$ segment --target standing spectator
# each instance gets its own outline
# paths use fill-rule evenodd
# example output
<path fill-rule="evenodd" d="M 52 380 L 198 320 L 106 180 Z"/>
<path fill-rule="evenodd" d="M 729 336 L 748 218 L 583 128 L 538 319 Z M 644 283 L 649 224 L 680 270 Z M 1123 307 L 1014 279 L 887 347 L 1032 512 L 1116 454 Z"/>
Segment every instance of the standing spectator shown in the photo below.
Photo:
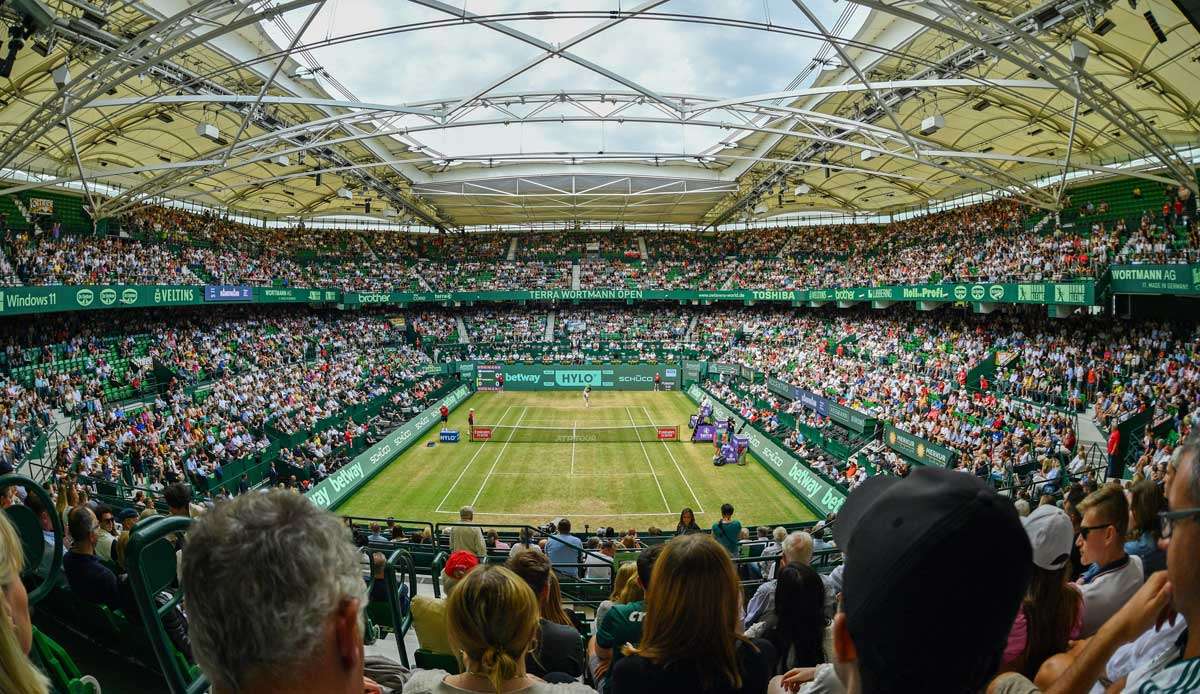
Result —
<path fill-rule="evenodd" d="M 541 552 L 520 552 L 506 562 L 505 566 L 527 583 L 537 599 L 537 607 L 539 631 L 534 648 L 527 653 L 525 666 L 527 671 L 539 677 L 546 677 L 552 674 L 573 678 L 583 675 L 585 660 L 583 638 L 573 625 L 556 596 L 552 596 L 551 583 L 553 577 L 549 560 Z"/>
<path fill-rule="evenodd" d="M 675 533 L 677 535 L 688 534 L 702 532 L 702 530 L 696 521 L 693 510 L 689 507 L 685 507 L 681 512 L 679 521 Z"/>
<path fill-rule="evenodd" d="M 1018 671 L 1031 680 L 1048 657 L 1067 649 L 1068 640 L 1077 639 L 1082 626 L 1083 608 L 1082 595 L 1076 587 L 1068 582 L 1070 567 L 1070 548 L 1073 543 L 1074 531 L 1070 520 L 1064 511 L 1052 505 L 1041 505 L 1022 521 L 1033 549 L 1033 571 L 1030 586 L 1009 634 L 1002 669 Z"/>
<path fill-rule="evenodd" d="M 709 536 L 695 534 L 675 538 L 668 542 L 656 562 L 647 596 L 650 608 L 645 617 L 640 645 L 625 648 L 626 656 L 612 666 L 611 689 L 616 694 L 657 693 L 667 691 L 760 693 L 765 691 L 775 656 L 770 642 L 760 639 L 751 640 L 742 635 L 738 619 L 741 597 L 737 574 L 726 550 Z"/>
<path fill-rule="evenodd" d="M 714 523 L 712 527 L 712 537 L 727 550 L 730 556 L 735 558 L 739 556 L 739 540 L 743 525 L 738 521 L 732 519 L 735 508 L 730 504 L 726 503 L 721 506 L 721 519 Z"/>
<path fill-rule="evenodd" d="M 506 567 L 485 565 L 470 573 L 447 601 L 446 625 L 454 652 L 461 653 L 464 659 L 464 672 L 453 676 L 441 670 L 420 670 L 404 685 L 403 694 L 454 694 L 462 692 L 499 692 L 520 691 L 526 694 L 594 694 L 593 689 L 577 683 L 550 684 L 526 672 L 526 663 L 539 631 L 538 606 L 533 592 L 524 581 Z"/>
<path fill-rule="evenodd" d="M 469 525 L 455 525 L 450 528 L 450 549 L 452 553 L 460 550 L 469 552 L 479 557 L 484 557 L 487 553 L 486 546 L 480 528 Z M 464 506 L 459 511 L 460 523 L 467 524 L 473 523 L 474 510 L 472 506 Z"/>
<path fill-rule="evenodd" d="M 547 540 L 545 551 L 558 573 L 578 579 L 580 571 L 579 567 L 566 565 L 581 563 L 582 540 L 571 534 L 571 523 L 567 518 L 561 518 L 557 524 L 557 533 Z"/>
<path fill-rule="evenodd" d="M 1107 449 L 1108 462 L 1107 479 L 1112 480 L 1120 479 L 1123 466 L 1118 459 L 1118 453 L 1120 445 L 1120 430 L 1114 425 L 1107 441 Z"/>
<path fill-rule="evenodd" d="M 833 623 L 833 643 L 842 682 L 850 694 L 918 691 L 929 694 L 981 692 L 1000 667 L 1005 641 L 1029 582 L 1032 554 L 1029 542 L 1012 503 L 988 489 L 974 476 L 940 468 L 918 467 L 905 478 L 875 476 L 851 493 L 837 515 L 837 538 L 846 551 L 843 604 Z M 913 637 L 918 624 L 922 633 L 937 634 L 937 657 L 931 657 L 925 640 Z M 797 679 L 801 671 L 792 670 L 781 681 L 786 688 Z"/>
<path fill-rule="evenodd" d="M 1115 485 L 1106 485 L 1089 495 L 1079 504 L 1082 520 L 1076 544 L 1080 547 L 1082 562 L 1089 567 L 1077 583 L 1084 597 L 1084 615 L 1083 636 L 1092 636 L 1142 585 L 1144 575 L 1139 557 L 1130 557 L 1125 551 L 1124 543 L 1129 521 L 1129 506 L 1123 491 Z"/>

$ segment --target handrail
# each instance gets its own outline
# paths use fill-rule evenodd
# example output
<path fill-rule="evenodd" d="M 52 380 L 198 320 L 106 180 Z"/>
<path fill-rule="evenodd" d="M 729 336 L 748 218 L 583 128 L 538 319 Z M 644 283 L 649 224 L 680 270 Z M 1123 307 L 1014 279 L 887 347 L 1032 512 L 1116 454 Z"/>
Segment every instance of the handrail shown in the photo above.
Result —
<path fill-rule="evenodd" d="M 405 644 L 405 636 L 412 622 L 411 609 L 405 611 L 399 600 L 401 582 L 396 573 L 402 572 L 408 583 L 410 600 L 417 595 L 417 583 L 413 559 L 407 551 L 399 548 L 388 557 L 385 569 L 385 579 L 388 591 L 388 602 L 391 615 L 398 655 L 403 666 L 409 667 L 409 661 Z"/>
<path fill-rule="evenodd" d="M 35 605 L 44 599 L 56 586 L 58 577 L 62 569 L 64 541 L 64 532 L 62 515 L 55 511 L 55 505 L 49 494 L 31 478 L 16 474 L 0 475 L 0 491 L 15 485 L 23 486 L 28 492 L 36 495 L 44 506 L 53 526 L 54 540 L 50 565 L 47 574 L 39 585 L 27 595 L 29 605 Z M 16 518 L 17 506 L 6 510 L 11 519 Z M 38 566 L 25 566 L 26 574 L 35 571 Z M 32 510 L 24 506 L 19 507 L 32 515 Z M 40 531 L 40 519 L 36 519 Z"/>

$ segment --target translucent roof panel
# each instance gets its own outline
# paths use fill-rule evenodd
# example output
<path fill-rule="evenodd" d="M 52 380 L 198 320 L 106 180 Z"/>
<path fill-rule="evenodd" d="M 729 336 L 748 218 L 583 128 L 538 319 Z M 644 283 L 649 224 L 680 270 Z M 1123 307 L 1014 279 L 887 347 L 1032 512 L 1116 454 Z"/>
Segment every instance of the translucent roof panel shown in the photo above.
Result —
<path fill-rule="evenodd" d="M 504 126 L 505 111 L 485 104 L 470 110 L 470 121 L 497 119 L 494 125 L 440 129 L 418 115 L 389 119 L 388 126 L 413 130 L 403 141 L 427 146 L 429 157 L 469 157 L 499 153 L 584 152 L 648 152 L 698 154 L 709 150 L 732 134 L 710 127 L 658 122 L 669 116 L 655 107 L 653 95 L 694 95 L 725 98 L 777 91 L 810 83 L 819 71 L 818 58 L 829 50 L 816 28 L 791 1 L 670 0 L 656 3 L 611 2 L 583 3 L 578 0 L 430 2 L 383 0 L 329 0 L 304 31 L 300 43 L 318 46 L 296 58 L 324 68 L 318 79 L 334 95 L 342 87 L 364 102 L 397 104 L 548 92 L 613 91 L 651 94 L 644 106 L 627 106 L 626 122 L 602 124 L 588 118 L 617 108 L 612 104 L 538 106 L 538 122 Z M 825 28 L 852 36 L 862 20 L 838 22 L 849 5 L 828 0 L 805 3 Z M 297 10 L 283 17 L 293 30 L 305 25 L 310 10 Z M 269 21 L 266 28 L 279 45 L 289 45 L 289 33 Z M 574 59 L 547 55 L 547 46 L 567 46 Z M 504 108 L 525 118 L 535 107 L 512 103 Z M 613 11 L 625 17 L 644 6 L 653 6 L 643 15 L 613 23 Z M 706 119 L 737 123 L 737 115 L 714 111 Z M 461 12 L 488 19 L 486 24 L 461 17 Z"/>

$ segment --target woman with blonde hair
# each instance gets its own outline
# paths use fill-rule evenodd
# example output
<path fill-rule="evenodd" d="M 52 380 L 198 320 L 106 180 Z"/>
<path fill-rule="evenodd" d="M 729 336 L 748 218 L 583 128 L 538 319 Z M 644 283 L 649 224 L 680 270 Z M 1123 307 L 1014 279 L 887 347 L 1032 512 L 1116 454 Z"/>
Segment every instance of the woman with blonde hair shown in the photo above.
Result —
<path fill-rule="evenodd" d="M 774 647 L 766 640 L 747 638 L 740 633 L 739 620 L 741 597 L 737 575 L 728 552 L 709 535 L 694 534 L 677 537 L 668 542 L 655 562 L 646 599 L 646 612 L 638 647 L 624 646 L 625 656 L 612 667 L 611 690 L 615 694 L 632 694 L 668 691 L 760 693 L 765 691 L 775 659 Z"/>
<path fill-rule="evenodd" d="M 7 694 L 44 694 L 49 691 L 47 679 L 33 665 L 27 657 L 32 645 L 32 632 L 26 591 L 20 577 L 24 562 L 23 548 L 16 531 L 4 513 L 0 512 L 0 592 L 3 596 L 0 600 L 0 692 Z"/>
<path fill-rule="evenodd" d="M 506 692 L 519 691 L 529 694 L 596 694 L 590 688 L 578 683 L 550 684 L 526 672 L 525 662 L 539 631 L 538 608 L 536 597 L 525 581 L 506 568 L 495 565 L 481 565 L 466 575 L 447 599 L 446 622 L 449 640 L 464 664 L 464 673 L 450 676 L 443 670 L 420 670 L 404 685 L 403 694 L 456 694 L 462 692 Z"/>

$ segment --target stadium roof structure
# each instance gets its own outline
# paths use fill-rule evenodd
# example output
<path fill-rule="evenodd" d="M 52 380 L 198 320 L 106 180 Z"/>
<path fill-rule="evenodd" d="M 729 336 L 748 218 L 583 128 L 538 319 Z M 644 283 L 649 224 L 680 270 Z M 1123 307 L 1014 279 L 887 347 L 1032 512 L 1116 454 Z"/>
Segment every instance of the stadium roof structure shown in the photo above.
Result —
<path fill-rule="evenodd" d="M 417 11 L 401 20 L 337 33 L 319 31 L 326 17 L 371 9 L 378 0 L 46 0 L 13 0 L 0 8 L 0 19 L 9 26 L 8 85 L 0 83 L 0 167 L 9 193 L 65 184 L 82 188 L 98 218 L 168 198 L 273 218 L 312 218 L 350 214 L 441 228 L 582 221 L 707 226 L 820 210 L 866 215 L 891 214 L 971 194 L 1005 194 L 1046 209 L 1058 208 L 1066 179 L 1080 173 L 1138 175 L 1154 185 L 1198 185 L 1185 151 L 1200 140 L 1200 31 L 1174 3 L 1130 0 L 967 0 L 727 3 L 690 0 L 584 3 L 454 3 L 426 0 L 390 3 Z M 470 81 L 442 79 L 438 55 L 422 55 L 426 78 L 409 79 L 401 92 L 421 96 L 396 102 L 360 100 L 321 59 L 339 46 L 362 45 L 358 58 L 382 76 L 402 60 L 411 36 L 446 36 L 434 44 L 448 56 L 478 60 Z M 691 59 L 719 44 L 729 75 L 707 80 L 715 93 L 694 94 L 672 82 Z M 736 58 L 760 44 L 774 50 L 790 81 L 743 94 L 740 85 L 762 83 Z M 472 53 L 472 38 L 485 35 L 519 44 L 527 58 L 500 65 Z M 528 146 L 510 133 L 538 129 L 599 133 L 550 150 Z M 654 45 L 653 34 L 665 27 L 696 27 L 703 38 L 686 47 Z M 655 62 L 650 78 L 609 67 L 614 53 Z M 547 65 L 569 65 L 579 78 L 557 83 L 530 78 Z M 550 40 L 537 28 L 558 22 L 570 29 Z M 652 136 L 626 137 L 635 128 L 651 129 Z"/>

